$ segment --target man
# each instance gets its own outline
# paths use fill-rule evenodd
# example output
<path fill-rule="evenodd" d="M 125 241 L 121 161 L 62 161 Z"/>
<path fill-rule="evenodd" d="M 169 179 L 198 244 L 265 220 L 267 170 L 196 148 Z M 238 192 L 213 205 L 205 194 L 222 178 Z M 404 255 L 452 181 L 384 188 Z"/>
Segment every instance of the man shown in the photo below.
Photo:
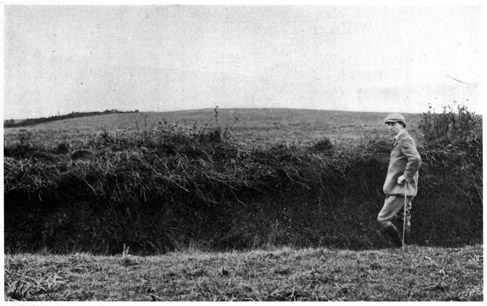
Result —
<path fill-rule="evenodd" d="M 394 245 L 398 247 L 402 246 L 402 242 L 401 235 L 397 228 L 392 222 L 393 219 L 401 219 L 404 223 L 404 205 L 405 201 L 404 196 L 407 195 L 406 220 L 406 233 L 409 234 L 410 230 L 410 214 L 412 205 L 412 201 L 417 194 L 418 172 L 420 166 L 422 162 L 414 141 L 407 131 L 405 118 L 400 114 L 394 113 L 387 116 L 385 119 L 389 132 L 394 138 L 387 174 L 383 188 L 383 190 L 386 196 L 384 205 L 377 218 L 382 230 L 392 241 Z"/>

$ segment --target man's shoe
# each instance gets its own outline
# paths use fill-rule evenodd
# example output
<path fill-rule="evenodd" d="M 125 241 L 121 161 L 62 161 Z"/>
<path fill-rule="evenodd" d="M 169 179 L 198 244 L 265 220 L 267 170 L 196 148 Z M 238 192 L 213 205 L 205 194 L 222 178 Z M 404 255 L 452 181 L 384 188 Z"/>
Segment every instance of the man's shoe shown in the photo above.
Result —
<path fill-rule="evenodd" d="M 404 243 L 406 243 L 404 244 L 409 243 L 411 235 L 411 233 L 410 226 L 406 226 L 405 231 L 405 237 L 403 237 L 404 239 Z"/>
<path fill-rule="evenodd" d="M 392 244 L 396 247 L 402 247 L 403 243 L 403 242 L 399 234 L 399 233 L 395 227 L 396 226 L 388 226 L 384 231 L 387 236 L 391 239 Z"/>

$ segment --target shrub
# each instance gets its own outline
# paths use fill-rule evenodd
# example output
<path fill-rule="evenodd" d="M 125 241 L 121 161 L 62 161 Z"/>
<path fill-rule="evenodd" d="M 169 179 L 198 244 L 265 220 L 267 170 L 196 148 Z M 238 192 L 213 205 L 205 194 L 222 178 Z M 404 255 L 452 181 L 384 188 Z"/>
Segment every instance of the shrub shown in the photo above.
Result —
<path fill-rule="evenodd" d="M 466 106 L 453 103 L 453 105 L 444 106 L 442 113 L 434 113 L 430 104 L 428 113 L 423 113 L 419 126 L 420 129 L 424 135 L 424 138 L 428 146 L 433 147 L 440 145 L 447 145 L 459 142 L 469 142 L 478 139 L 481 132 L 477 129 L 481 124 L 481 118 L 473 112 L 469 111 Z"/>
<path fill-rule="evenodd" d="M 313 151 L 320 152 L 325 152 L 330 151 L 333 149 L 333 145 L 331 141 L 328 137 L 323 137 L 323 138 L 319 140 L 314 144 L 312 145 L 310 149 Z"/>
<path fill-rule="evenodd" d="M 465 106 L 457 105 L 443 107 L 443 113 L 434 113 L 430 110 L 423 114 L 419 127 L 424 136 L 424 150 L 422 154 L 423 164 L 420 171 L 420 192 L 418 196 L 421 206 L 417 207 L 416 212 L 429 214 L 431 219 L 423 218 L 418 218 L 418 225 L 432 237 L 424 237 L 425 241 L 439 239 L 446 243 L 465 233 L 481 231 L 482 226 L 482 200 L 483 196 L 482 157 L 482 144 L 481 117 L 468 110 Z"/>

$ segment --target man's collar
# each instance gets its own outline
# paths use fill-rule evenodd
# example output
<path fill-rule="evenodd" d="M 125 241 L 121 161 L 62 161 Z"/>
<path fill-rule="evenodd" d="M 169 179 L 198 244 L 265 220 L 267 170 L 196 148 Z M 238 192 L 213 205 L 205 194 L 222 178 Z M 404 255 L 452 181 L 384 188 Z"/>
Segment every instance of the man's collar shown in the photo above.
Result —
<path fill-rule="evenodd" d="M 395 142 L 396 141 L 401 137 L 407 134 L 407 130 L 406 129 L 402 129 L 394 138 L 395 138 Z"/>

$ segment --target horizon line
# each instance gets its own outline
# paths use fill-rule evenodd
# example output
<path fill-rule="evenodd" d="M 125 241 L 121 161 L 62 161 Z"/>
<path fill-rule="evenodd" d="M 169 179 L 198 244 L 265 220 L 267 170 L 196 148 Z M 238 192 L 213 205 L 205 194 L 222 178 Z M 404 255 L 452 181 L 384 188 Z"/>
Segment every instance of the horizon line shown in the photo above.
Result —
<path fill-rule="evenodd" d="M 3 121 L 12 120 L 12 119 L 16 121 L 46 118 L 50 118 L 60 116 L 64 116 L 75 113 L 83 114 L 88 113 L 98 113 L 102 114 L 107 111 L 112 111 L 105 114 L 128 113 L 170 113 L 187 112 L 210 111 L 214 111 L 216 108 L 220 110 L 267 110 L 283 110 L 306 111 L 338 112 L 353 113 L 391 113 L 391 111 L 374 111 L 366 110 L 368 111 L 354 110 L 326 109 L 303 108 L 281 107 L 224 107 L 214 106 L 216 107 L 197 108 L 191 109 L 169 110 L 162 111 L 154 110 L 140 110 L 136 109 L 132 110 L 116 109 L 95 110 L 85 111 L 74 111 L 61 114 L 35 117 L 17 118 L 8 118 L 4 116 Z M 415 115 L 418 114 L 427 113 L 426 111 L 418 112 L 403 112 L 399 111 L 398 113 Z M 471 112 L 477 115 L 481 115 L 483 114 L 473 111 Z M 437 111 L 433 109 L 433 113 L 437 113 Z"/>

